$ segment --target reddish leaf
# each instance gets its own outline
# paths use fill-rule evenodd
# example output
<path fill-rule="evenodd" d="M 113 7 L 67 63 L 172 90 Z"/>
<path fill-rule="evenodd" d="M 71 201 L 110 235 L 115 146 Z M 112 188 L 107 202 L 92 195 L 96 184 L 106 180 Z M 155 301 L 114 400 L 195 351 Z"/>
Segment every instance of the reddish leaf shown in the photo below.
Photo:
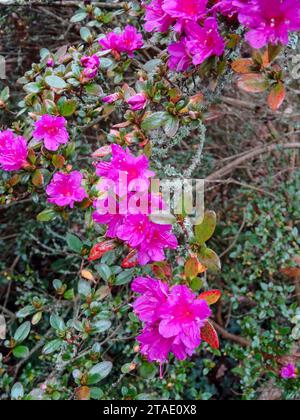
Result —
<path fill-rule="evenodd" d="M 283 83 L 277 83 L 272 89 L 269 95 L 268 102 L 270 109 L 274 111 L 277 111 L 280 107 L 284 101 L 286 96 L 286 91 L 284 86 Z"/>
<path fill-rule="evenodd" d="M 152 265 L 152 270 L 156 278 L 164 280 L 166 279 L 170 279 L 172 276 L 172 267 L 166 262 L 159 262 Z"/>
<path fill-rule="evenodd" d="M 96 150 L 92 155 L 92 157 L 96 158 L 100 158 L 105 157 L 110 154 L 111 154 L 112 150 L 111 146 L 109 145 L 105 146 L 104 146 Z"/>
<path fill-rule="evenodd" d="M 269 86 L 268 82 L 264 76 L 258 73 L 254 73 L 252 74 L 246 74 L 239 77 L 238 80 L 237 84 L 240 89 L 250 93 L 261 93 L 267 90 Z"/>
<path fill-rule="evenodd" d="M 207 271 L 207 267 L 200 263 L 197 256 L 192 256 L 186 261 L 185 268 L 185 274 L 187 278 L 192 278 L 192 279 L 198 276 L 198 275 Z"/>
<path fill-rule="evenodd" d="M 82 386 L 82 387 L 76 389 L 75 394 L 77 400 L 81 400 L 85 401 L 90 399 L 90 388 L 86 386 Z"/>
<path fill-rule="evenodd" d="M 128 255 L 123 261 L 121 265 L 122 267 L 122 268 L 126 269 L 136 267 L 138 264 L 137 252 L 136 250 L 132 250 Z"/>
<path fill-rule="evenodd" d="M 212 305 L 218 302 L 221 297 L 221 292 L 218 290 L 210 290 L 199 295 L 198 298 L 204 300 L 210 305 Z"/>
<path fill-rule="evenodd" d="M 112 240 L 108 240 L 94 245 L 90 252 L 89 259 L 89 261 L 94 261 L 100 259 L 103 255 L 112 250 L 116 247 L 116 243 Z"/>
<path fill-rule="evenodd" d="M 207 321 L 203 328 L 201 330 L 201 336 L 202 340 L 209 344 L 213 349 L 219 349 L 220 345 L 218 335 L 215 329 L 212 324 L 208 321 Z"/>
<path fill-rule="evenodd" d="M 236 73 L 245 74 L 251 73 L 251 68 L 252 68 L 254 64 L 252 59 L 250 58 L 245 58 L 243 59 L 239 59 L 233 62 L 232 64 L 232 68 Z"/>

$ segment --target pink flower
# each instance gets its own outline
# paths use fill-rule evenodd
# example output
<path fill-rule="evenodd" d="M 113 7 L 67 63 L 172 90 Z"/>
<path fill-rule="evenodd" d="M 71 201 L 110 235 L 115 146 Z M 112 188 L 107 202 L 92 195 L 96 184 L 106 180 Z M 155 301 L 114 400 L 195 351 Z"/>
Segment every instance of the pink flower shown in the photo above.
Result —
<path fill-rule="evenodd" d="M 108 229 L 106 233 L 106 237 L 113 239 L 117 237 L 117 232 L 120 226 L 122 226 L 125 218 L 125 216 L 120 214 L 119 207 L 118 203 L 115 198 L 111 197 L 108 198 L 95 200 L 93 204 L 96 210 L 93 214 L 93 220 L 97 223 L 107 225 Z"/>
<path fill-rule="evenodd" d="M 140 245 L 146 238 L 149 230 L 151 226 L 151 223 L 147 215 L 131 215 L 127 216 L 124 220 L 124 224 L 118 228 L 117 233 L 117 237 L 122 240 L 127 242 L 130 247 L 136 247 Z"/>
<path fill-rule="evenodd" d="M 86 79 L 93 79 L 97 76 L 98 70 L 98 68 L 85 68 L 83 72 L 84 75 Z"/>
<path fill-rule="evenodd" d="M 21 169 L 27 162 L 28 151 L 27 147 L 27 143 L 25 138 L 20 136 L 16 136 L 12 131 L 8 130 L 0 132 L 0 167 L 5 171 L 17 171 Z"/>
<path fill-rule="evenodd" d="M 171 292 L 165 305 L 160 308 L 160 317 L 162 320 L 159 326 L 159 331 L 162 336 L 166 338 L 174 337 L 178 337 L 185 346 L 190 349 L 197 348 L 201 342 L 200 331 L 209 317 L 211 316 L 211 311 L 206 301 L 197 299 L 194 293 L 185 285 L 178 285 L 173 287 Z"/>
<path fill-rule="evenodd" d="M 98 56 L 95 54 L 91 56 L 83 56 L 81 60 L 81 65 L 85 68 L 83 72 L 84 76 L 88 79 L 93 79 L 97 76 L 98 70 L 100 64 L 100 60 Z"/>
<path fill-rule="evenodd" d="M 148 98 L 146 94 L 143 92 L 138 94 L 137 94 L 128 99 L 127 102 L 129 104 L 132 111 L 137 111 L 145 109 L 145 106 L 146 108 L 148 102 Z"/>
<path fill-rule="evenodd" d="M 169 46 L 168 49 L 170 56 L 168 63 L 169 67 L 171 71 L 183 72 L 187 70 L 188 70 L 192 63 L 192 59 L 189 53 L 187 46 L 187 42 L 186 38 L 182 38 L 180 42 L 174 43 Z"/>
<path fill-rule="evenodd" d="M 223 15 L 231 17 L 237 14 L 239 11 L 244 5 L 249 3 L 249 0 L 221 0 L 214 6 L 212 10 L 219 10 Z"/>
<path fill-rule="evenodd" d="M 173 23 L 175 19 L 171 17 L 164 11 L 162 7 L 165 0 L 153 0 L 149 5 L 145 5 L 146 12 L 145 17 L 146 22 L 144 27 L 147 32 L 164 32 L 168 31 L 170 27 Z"/>
<path fill-rule="evenodd" d="M 115 93 L 104 97 L 103 99 L 102 97 L 102 102 L 111 104 L 119 100 L 120 98 L 121 100 L 121 96 L 120 93 Z"/>
<path fill-rule="evenodd" d="M 300 31 L 300 9 L 299 0 L 252 0 L 241 8 L 239 15 L 239 19 L 240 23 L 251 30 L 246 35 L 246 39 L 252 47 L 258 49 L 263 47 L 269 43 L 275 45 L 280 43 L 286 45 L 289 39 L 289 31 Z"/>
<path fill-rule="evenodd" d="M 104 48 L 107 50 L 111 50 L 119 52 L 119 45 L 120 37 L 121 35 L 114 32 L 110 32 L 103 38 L 99 40 L 99 44 Z"/>
<path fill-rule="evenodd" d="M 137 278 L 132 284 L 132 290 L 140 295 L 133 304 L 134 312 L 145 325 L 143 331 L 137 338 L 141 345 L 141 353 L 147 357 L 149 361 L 156 361 L 162 363 L 167 360 L 170 353 L 173 353 L 178 360 L 183 360 L 192 355 L 201 343 L 201 329 L 211 315 L 211 311 L 206 301 L 197 298 L 190 288 L 184 285 L 179 285 L 173 286 L 170 290 L 167 284 L 161 281 L 150 278 Z"/>
<path fill-rule="evenodd" d="M 143 39 L 142 34 L 138 33 L 137 29 L 130 25 L 125 26 L 125 30 L 121 36 L 119 42 L 119 51 L 122 52 L 126 52 L 131 57 L 133 57 L 135 51 L 140 49 L 143 47 L 144 43 Z"/>
<path fill-rule="evenodd" d="M 51 151 L 57 151 L 60 145 L 68 143 L 69 135 L 66 128 L 67 122 L 64 117 L 57 117 L 49 115 L 43 115 L 35 124 L 35 129 L 33 133 L 33 137 L 38 140 L 44 140 L 45 148 Z"/>
<path fill-rule="evenodd" d="M 208 0 L 184 0 L 186 1 L 180 0 L 164 0 L 162 8 L 165 12 L 173 18 L 178 18 L 190 20 L 197 21 L 206 13 L 206 8 Z"/>
<path fill-rule="evenodd" d="M 141 321 L 149 323 L 155 323 L 159 318 L 159 311 L 161 306 L 167 301 L 169 290 L 169 288 L 167 284 L 161 281 L 148 277 L 139 277 L 134 280 L 130 288 L 136 293 L 142 294 L 136 299 L 133 305 L 134 311 Z"/>
<path fill-rule="evenodd" d="M 90 68 L 98 68 L 100 64 L 100 60 L 98 56 L 95 54 L 91 56 L 83 56 L 81 59 L 81 64 L 83 67 Z"/>
<path fill-rule="evenodd" d="M 146 265 L 150 262 L 159 262 L 165 260 L 165 249 L 176 249 L 178 245 L 177 239 L 172 233 L 172 225 L 159 225 L 152 222 L 145 239 L 140 245 L 138 249 L 138 260 L 140 265 Z"/>
<path fill-rule="evenodd" d="M 282 368 L 281 373 L 281 378 L 284 379 L 295 379 L 297 376 L 297 369 L 295 365 L 293 364 L 288 364 L 288 365 Z"/>
<path fill-rule="evenodd" d="M 119 195 L 123 193 L 120 189 L 121 186 L 126 194 L 128 190 L 143 190 L 148 189 L 150 184 L 149 180 L 155 173 L 149 170 L 149 159 L 144 155 L 137 157 L 132 155 L 129 149 L 124 150 L 121 146 L 114 144 L 112 147 L 112 158 L 110 162 L 101 162 L 96 165 L 96 174 L 101 177 L 114 181 L 116 186 L 115 190 Z"/>
<path fill-rule="evenodd" d="M 144 44 L 142 34 L 139 33 L 136 28 L 130 25 L 127 25 L 122 33 L 119 34 L 114 32 L 109 33 L 106 37 L 101 39 L 99 42 L 101 46 L 108 50 L 111 50 L 118 53 L 125 52 L 131 57 L 133 57 L 134 52 L 139 49 L 143 47 Z"/>
<path fill-rule="evenodd" d="M 48 60 L 46 64 L 48 68 L 49 66 L 50 68 L 54 67 L 55 63 L 53 58 L 51 58 L 49 59 Z"/>
<path fill-rule="evenodd" d="M 53 203 L 61 207 L 69 205 L 73 209 L 75 202 L 81 202 L 88 196 L 84 188 L 81 187 L 83 177 L 81 173 L 77 171 L 74 171 L 70 173 L 65 173 L 59 172 L 55 174 L 51 182 L 48 186 L 46 190 L 48 197 L 49 195 L 48 202 Z"/>
<path fill-rule="evenodd" d="M 205 60 L 212 56 L 220 56 L 223 54 L 225 47 L 225 43 L 223 39 L 220 35 L 218 31 L 218 26 L 217 22 L 215 18 L 208 18 L 204 23 L 204 27 L 200 27 L 197 23 L 192 22 L 188 25 L 187 29 L 187 33 L 190 39 L 187 43 L 187 47 L 190 53 L 193 57 L 193 64 L 196 65 L 202 64 Z"/>

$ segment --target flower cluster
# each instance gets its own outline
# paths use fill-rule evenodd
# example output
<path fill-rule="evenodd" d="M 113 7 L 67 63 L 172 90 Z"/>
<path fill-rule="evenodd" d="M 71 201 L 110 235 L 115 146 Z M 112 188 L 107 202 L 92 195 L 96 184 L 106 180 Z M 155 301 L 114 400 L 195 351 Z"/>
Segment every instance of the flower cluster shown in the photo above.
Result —
<path fill-rule="evenodd" d="M 297 369 L 295 365 L 290 363 L 282 368 L 281 373 L 281 378 L 284 379 L 295 379 L 297 376 Z"/>
<path fill-rule="evenodd" d="M 131 25 L 127 25 L 124 31 L 120 33 L 112 32 L 108 33 L 105 37 L 99 40 L 99 44 L 106 50 L 112 50 L 113 54 L 128 53 L 129 57 L 133 57 L 135 51 L 140 49 L 143 47 L 144 43 L 142 34 L 138 33 L 137 29 Z"/>
<path fill-rule="evenodd" d="M 0 166 L 2 170 L 9 171 L 15 171 L 20 170 L 23 166 L 27 164 L 28 149 L 27 148 L 27 142 L 25 138 L 21 136 L 16 136 L 11 130 L 7 130 L 0 133 Z"/>
<path fill-rule="evenodd" d="M 60 145 L 68 143 L 69 136 L 68 132 L 66 128 L 67 122 L 64 117 L 57 117 L 49 115 L 43 115 L 35 124 L 35 129 L 33 133 L 33 137 L 37 140 L 43 140 L 45 148 L 50 151 L 57 151 Z"/>
<path fill-rule="evenodd" d="M 211 315 L 211 311 L 206 301 L 198 298 L 186 285 L 176 285 L 170 288 L 168 284 L 152 278 L 139 277 L 132 282 L 132 290 L 140 295 L 133 304 L 134 312 L 144 324 L 144 328 L 141 334 L 137 338 L 141 345 L 141 353 L 147 357 L 149 361 L 154 361 L 162 363 L 168 359 L 170 353 L 172 353 L 180 360 L 184 360 L 189 356 L 193 355 L 196 349 L 201 343 L 201 328 L 204 327 L 208 319 Z"/>
<path fill-rule="evenodd" d="M 179 33 L 180 38 L 177 42 L 170 45 L 168 50 L 170 55 L 169 66 L 171 70 L 182 72 L 188 70 L 191 65 L 199 65 L 212 56 L 221 56 L 225 48 L 225 41 L 219 33 L 216 11 L 226 16 L 237 16 L 240 23 L 249 30 L 246 35 L 246 39 L 253 48 L 260 48 L 268 44 L 287 44 L 289 32 L 300 30 L 300 0 L 220 0 L 209 10 L 207 0 L 191 0 L 187 1 L 175 0 L 153 0 L 150 4 L 145 6 L 145 30 L 151 32 L 167 32 L 172 25 L 174 30 Z"/>
<path fill-rule="evenodd" d="M 251 30 L 246 35 L 246 39 L 253 48 L 260 48 L 270 43 L 274 45 L 279 44 L 287 45 L 289 38 L 289 32 L 300 30 L 300 0 L 253 0 L 239 6 L 238 7 L 238 16 L 240 23 Z"/>
<path fill-rule="evenodd" d="M 80 61 L 82 66 L 86 68 L 84 70 L 83 72 L 84 76 L 88 79 L 94 79 L 96 76 L 100 65 L 100 61 L 99 57 L 95 54 L 91 56 L 83 56 Z"/>
<path fill-rule="evenodd" d="M 75 202 L 81 202 L 88 197 L 87 193 L 83 187 L 81 187 L 83 177 L 81 173 L 77 171 L 74 171 L 70 173 L 65 173 L 59 172 L 55 174 L 51 182 L 47 187 L 46 192 L 49 197 L 47 202 L 53 203 L 61 207 L 68 206 L 73 209 Z"/>
<path fill-rule="evenodd" d="M 208 58 L 212 56 L 221 56 L 225 48 L 225 43 L 218 30 L 218 24 L 215 17 L 208 17 L 207 0 L 192 0 L 187 2 L 183 2 L 179 0 L 153 0 L 146 8 L 146 20 L 145 29 L 149 31 L 166 32 L 173 23 L 174 28 L 180 35 L 180 40 L 170 45 L 168 50 L 170 55 L 169 66 L 171 70 L 180 72 L 185 71 L 192 65 L 198 65 L 204 62 Z"/>
<path fill-rule="evenodd" d="M 150 180 L 155 174 L 149 170 L 149 161 L 145 155 L 135 157 L 128 149 L 124 150 L 121 146 L 115 144 L 111 147 L 112 157 L 110 161 L 104 161 L 96 164 L 96 174 L 101 177 L 98 188 L 101 193 L 101 198 L 95 201 L 94 205 L 96 209 L 93 216 L 95 222 L 108 225 L 106 236 L 110 238 L 117 238 L 126 242 L 129 247 L 136 250 L 139 264 L 145 265 L 153 261 L 157 262 L 165 259 L 164 249 L 169 248 L 174 249 L 178 246 L 176 238 L 172 233 L 172 225 L 160 225 L 151 221 L 150 214 L 163 208 L 163 203 L 159 196 L 149 193 Z"/>

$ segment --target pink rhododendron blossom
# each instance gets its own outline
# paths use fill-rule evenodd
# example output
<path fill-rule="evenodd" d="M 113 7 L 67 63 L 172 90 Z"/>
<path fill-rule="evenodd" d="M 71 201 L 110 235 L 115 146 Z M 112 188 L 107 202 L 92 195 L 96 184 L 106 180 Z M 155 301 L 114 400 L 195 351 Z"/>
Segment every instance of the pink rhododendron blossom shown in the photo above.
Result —
<path fill-rule="evenodd" d="M 81 202 L 88 196 L 85 190 L 81 185 L 83 176 L 79 171 L 74 171 L 70 173 L 65 173 L 59 172 L 55 174 L 51 182 L 48 186 L 46 190 L 48 197 L 49 195 L 48 201 L 62 207 L 69 205 L 73 209 L 75 202 Z"/>
<path fill-rule="evenodd" d="M 169 46 L 168 49 L 170 56 L 168 63 L 170 70 L 174 71 L 181 72 L 188 70 L 192 63 L 192 59 L 189 53 L 187 46 L 187 40 L 186 38 L 182 38 L 180 42 L 174 43 Z"/>
<path fill-rule="evenodd" d="M 127 102 L 129 104 L 132 111 L 136 111 L 145 109 L 146 105 L 147 107 L 148 100 L 147 96 L 144 92 L 135 95 L 128 99 Z"/>
<path fill-rule="evenodd" d="M 125 30 L 120 38 L 119 43 L 120 52 L 126 52 L 131 57 L 133 57 L 133 53 L 137 50 L 141 49 L 143 47 L 144 43 L 142 34 L 138 32 L 136 28 L 130 25 L 125 26 Z"/>
<path fill-rule="evenodd" d="M 241 8 L 248 4 L 250 0 L 220 0 L 212 9 L 212 11 L 216 10 L 220 11 L 223 15 L 231 17 L 235 15 L 239 12 Z"/>
<path fill-rule="evenodd" d="M 5 171 L 16 171 L 21 169 L 27 162 L 28 151 L 27 146 L 27 142 L 25 138 L 21 136 L 16 136 L 11 130 L 7 130 L 0 133 L 0 167 Z"/>
<path fill-rule="evenodd" d="M 106 35 L 106 36 L 99 40 L 99 44 L 105 49 L 108 50 L 119 51 L 119 44 L 120 34 L 119 34 L 115 32 L 111 32 Z"/>
<path fill-rule="evenodd" d="M 141 215 L 131 215 L 127 216 L 124 220 L 124 224 L 118 228 L 117 233 L 117 237 L 122 240 L 128 243 L 130 247 L 136 247 L 142 243 L 146 239 L 148 231 L 150 227 L 150 221 L 148 216 L 140 214 Z"/>
<path fill-rule="evenodd" d="M 134 52 L 142 48 L 144 44 L 142 34 L 138 32 L 136 28 L 130 25 L 127 25 L 122 33 L 110 32 L 106 37 L 99 40 L 100 45 L 104 48 L 119 53 L 125 52 L 131 57 L 133 57 Z"/>
<path fill-rule="evenodd" d="M 171 288 L 164 282 L 150 278 L 137 278 L 132 284 L 132 290 L 140 295 L 133 304 L 134 312 L 145 325 L 143 331 L 137 338 L 141 345 L 141 353 L 147 357 L 149 361 L 156 361 L 162 363 L 167 360 L 170 353 L 173 353 L 178 360 L 183 360 L 192 355 L 201 343 L 201 329 L 211 315 L 211 311 L 206 301 L 198 298 L 186 285 L 176 285 Z"/>
<path fill-rule="evenodd" d="M 98 56 L 94 54 L 95 55 L 90 56 L 86 56 L 82 57 L 81 61 L 81 65 L 85 68 L 83 72 L 84 76 L 88 79 L 92 79 L 96 77 L 98 72 L 98 69 L 100 64 L 100 60 Z"/>
<path fill-rule="evenodd" d="M 145 17 L 146 22 L 144 27 L 147 32 L 165 32 L 169 30 L 170 26 L 174 23 L 175 19 L 173 18 L 164 11 L 162 7 L 165 0 L 153 0 L 149 5 L 145 5 L 146 12 Z"/>
<path fill-rule="evenodd" d="M 96 173 L 98 176 L 106 178 L 115 182 L 117 187 L 119 182 L 125 188 L 132 187 L 134 183 L 142 189 L 149 188 L 149 180 L 155 173 L 149 170 L 149 159 L 144 155 L 136 157 L 131 153 L 129 149 L 124 150 L 121 146 L 114 144 L 112 147 L 112 158 L 110 162 L 101 162 L 96 165 Z M 122 181 L 123 175 L 126 180 L 126 186 Z"/>
<path fill-rule="evenodd" d="M 219 56 L 223 54 L 225 47 L 225 43 L 223 39 L 220 35 L 218 31 L 218 26 L 217 22 L 215 18 L 208 18 L 204 23 L 204 27 L 200 27 L 197 23 L 191 22 L 187 29 L 187 34 L 191 40 L 187 42 L 187 47 L 189 51 L 193 58 L 193 64 L 196 65 L 202 64 L 206 59 L 212 56 Z"/>
<path fill-rule="evenodd" d="M 53 58 L 51 58 L 49 59 L 48 60 L 46 64 L 48 68 L 49 66 L 50 68 L 54 67 L 55 63 Z"/>
<path fill-rule="evenodd" d="M 45 148 L 51 151 L 57 151 L 60 145 L 68 143 L 69 135 L 66 128 L 67 122 L 64 117 L 57 117 L 49 115 L 43 115 L 35 124 L 35 129 L 33 133 L 33 137 L 38 140 L 43 140 L 44 142 Z"/>
<path fill-rule="evenodd" d="M 146 265 L 151 262 L 159 262 L 165 260 L 165 249 L 176 249 L 178 245 L 177 239 L 172 233 L 172 225 L 162 225 L 151 223 L 145 239 L 141 244 L 138 249 L 138 260 L 140 265 Z"/>
<path fill-rule="evenodd" d="M 297 369 L 295 365 L 293 364 L 288 364 L 288 365 L 282 368 L 281 373 L 281 378 L 284 379 L 295 379 L 297 376 Z"/>
<path fill-rule="evenodd" d="M 156 174 L 149 169 L 149 159 L 144 155 L 136 157 L 128 149 L 124 150 L 120 145 L 112 144 L 111 149 L 112 158 L 108 161 L 96 163 L 96 172 L 100 179 L 97 185 L 102 197 L 94 202 L 95 211 L 93 215 L 94 222 L 108 225 L 106 236 L 110 238 L 116 238 L 122 240 L 131 248 L 136 251 L 138 263 L 144 266 L 150 262 L 165 260 L 165 249 L 175 249 L 178 245 L 176 237 L 172 233 L 172 226 L 155 224 L 150 220 L 150 215 L 166 208 L 160 195 L 149 193 L 150 179 Z"/>
<path fill-rule="evenodd" d="M 83 56 L 80 61 L 82 66 L 88 68 L 98 68 L 100 64 L 100 60 L 98 56 L 95 54 L 91 56 Z"/>
<path fill-rule="evenodd" d="M 299 0 L 253 0 L 241 8 L 239 12 L 239 19 L 240 23 L 251 30 L 246 35 L 246 39 L 252 47 L 258 49 L 263 47 L 269 43 L 275 45 L 280 43 L 286 45 L 289 39 L 289 31 L 300 31 L 300 4 Z"/>
<path fill-rule="evenodd" d="M 180 0 L 164 0 L 162 8 L 167 14 L 173 18 L 178 18 L 190 20 L 197 21 L 206 14 L 206 7 L 209 0 L 190 0 L 186 1 Z"/>
<path fill-rule="evenodd" d="M 141 321 L 149 323 L 155 323 L 159 318 L 159 311 L 161 306 L 167 301 L 169 290 L 168 284 L 149 277 L 139 277 L 134 280 L 131 287 L 134 292 L 142 295 L 136 299 L 133 305 L 134 311 Z"/>
<path fill-rule="evenodd" d="M 121 96 L 120 93 L 115 93 L 104 97 L 103 99 L 102 97 L 102 102 L 111 104 L 119 100 L 120 98 L 121 100 Z"/>

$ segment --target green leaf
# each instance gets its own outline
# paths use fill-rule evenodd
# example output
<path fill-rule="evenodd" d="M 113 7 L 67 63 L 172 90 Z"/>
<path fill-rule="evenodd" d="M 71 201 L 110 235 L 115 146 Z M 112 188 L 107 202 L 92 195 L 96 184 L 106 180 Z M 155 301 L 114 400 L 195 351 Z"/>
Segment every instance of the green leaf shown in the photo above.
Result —
<path fill-rule="evenodd" d="M 24 90 L 28 93 L 30 94 L 33 93 L 37 94 L 38 93 L 41 91 L 41 88 L 39 84 L 34 82 L 30 83 L 29 83 L 24 86 Z"/>
<path fill-rule="evenodd" d="M 92 324 L 92 328 L 94 333 L 101 333 L 106 331 L 106 330 L 110 329 L 112 324 L 111 321 L 107 320 L 101 320 L 97 321 Z"/>
<path fill-rule="evenodd" d="M 42 222 L 47 222 L 53 220 L 57 217 L 57 213 L 52 209 L 46 209 L 37 215 L 37 221 Z"/>
<path fill-rule="evenodd" d="M 75 252 L 80 254 L 82 250 L 83 246 L 83 244 L 81 240 L 76 236 L 72 234 L 68 233 L 67 236 L 66 240 L 68 245 L 71 250 Z"/>
<path fill-rule="evenodd" d="M 169 115 L 168 113 L 164 112 L 157 112 L 145 118 L 141 125 L 141 128 L 146 131 L 157 129 L 164 126 L 166 122 Z"/>
<path fill-rule="evenodd" d="M 169 116 L 167 119 L 164 129 L 167 136 L 171 138 L 173 138 L 176 134 L 178 131 L 180 124 L 179 119 L 173 116 Z"/>
<path fill-rule="evenodd" d="M 134 274 L 134 269 L 128 269 L 130 270 L 125 270 L 118 275 L 115 282 L 115 285 L 123 285 L 128 283 L 131 282 L 132 279 Z"/>
<path fill-rule="evenodd" d="M 221 263 L 220 259 L 216 253 L 211 249 L 204 247 L 201 252 L 199 256 L 200 262 L 206 266 L 211 272 L 215 273 L 221 270 Z"/>
<path fill-rule="evenodd" d="M 16 313 L 17 318 L 25 318 L 30 315 L 34 314 L 36 310 L 32 305 L 28 305 L 23 308 Z"/>
<path fill-rule="evenodd" d="M 89 372 L 88 376 L 87 385 L 92 385 L 96 384 L 102 380 L 109 375 L 111 371 L 113 366 L 111 362 L 107 361 L 98 364 L 93 367 Z"/>
<path fill-rule="evenodd" d="M 95 83 L 92 83 L 85 86 L 85 91 L 88 95 L 93 96 L 103 96 L 103 90 L 101 86 Z"/>
<path fill-rule="evenodd" d="M 211 211 L 207 211 L 204 216 L 204 218 L 201 224 L 197 225 L 195 228 L 195 233 L 196 239 L 198 244 L 202 245 L 206 243 L 213 235 L 216 228 L 217 222 L 217 216 L 215 212 Z"/>
<path fill-rule="evenodd" d="M 65 329 L 65 324 L 62 318 L 55 314 L 51 314 L 50 319 L 50 325 L 56 330 L 57 330 L 61 331 Z"/>
<path fill-rule="evenodd" d="M 14 400 L 18 400 L 23 398 L 24 396 L 24 389 L 22 384 L 20 383 L 15 383 L 12 388 L 11 391 L 11 399 Z"/>
<path fill-rule="evenodd" d="M 112 275 L 112 272 L 109 266 L 105 264 L 98 264 L 95 268 L 100 275 L 103 280 L 108 281 Z"/>
<path fill-rule="evenodd" d="M 14 340 L 19 343 L 23 342 L 28 336 L 30 332 L 31 328 L 31 324 L 28 320 L 27 322 L 23 323 L 16 331 L 14 335 Z"/>
<path fill-rule="evenodd" d="M 139 370 L 139 372 L 142 377 L 146 379 L 151 379 L 155 377 L 157 373 L 157 366 L 153 363 L 143 362 Z"/>
<path fill-rule="evenodd" d="M 78 293 L 81 295 L 86 297 L 91 295 L 91 291 L 92 292 L 90 283 L 82 279 L 81 279 L 78 284 Z"/>
<path fill-rule="evenodd" d="M 91 39 L 92 39 L 92 34 L 90 30 L 88 29 L 90 28 L 85 27 L 81 27 L 80 30 L 80 35 L 82 39 L 86 42 L 90 41 L 88 40 Z"/>
<path fill-rule="evenodd" d="M 27 358 L 29 354 L 29 350 L 28 347 L 20 345 L 21 346 L 18 346 L 13 349 L 13 353 L 14 357 L 21 359 Z"/>
<path fill-rule="evenodd" d="M 61 347 L 63 343 L 63 341 L 59 339 L 56 339 L 51 341 L 45 345 L 42 351 L 43 354 L 48 355 L 53 353 L 59 350 L 60 350 Z"/>
<path fill-rule="evenodd" d="M 90 397 L 95 400 L 101 400 L 104 394 L 101 388 L 93 387 L 90 390 Z"/>
<path fill-rule="evenodd" d="M 4 102 L 8 102 L 6 101 L 8 100 L 10 96 L 10 92 L 9 87 L 6 87 L 1 91 L 0 96 L 0 100 Z"/>
<path fill-rule="evenodd" d="M 74 23 L 80 22 L 81 21 L 85 19 L 88 15 L 88 13 L 83 11 L 78 13 L 77 13 L 71 18 L 71 22 Z"/>
<path fill-rule="evenodd" d="M 31 321 L 32 325 L 37 325 L 40 321 L 42 318 L 43 313 L 41 312 L 37 312 L 33 317 Z"/>
<path fill-rule="evenodd" d="M 48 75 L 45 79 L 46 83 L 51 87 L 57 89 L 65 89 L 67 86 L 66 82 L 61 78 L 57 76 L 53 75 L 49 76 Z"/>
<path fill-rule="evenodd" d="M 65 117 L 69 117 L 74 114 L 77 108 L 77 100 L 75 99 L 70 99 L 72 100 L 67 100 L 60 102 L 58 102 L 58 108 L 61 115 Z"/>

